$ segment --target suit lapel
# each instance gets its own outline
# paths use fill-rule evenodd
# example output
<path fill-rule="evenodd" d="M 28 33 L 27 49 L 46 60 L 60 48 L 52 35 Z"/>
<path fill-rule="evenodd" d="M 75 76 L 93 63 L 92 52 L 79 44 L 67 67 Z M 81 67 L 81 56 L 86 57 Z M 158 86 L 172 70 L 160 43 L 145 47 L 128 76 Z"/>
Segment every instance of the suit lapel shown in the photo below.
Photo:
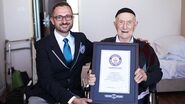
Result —
<path fill-rule="evenodd" d="M 116 37 L 115 37 L 111 40 L 114 42 L 116 42 Z"/>
<path fill-rule="evenodd" d="M 110 40 L 110 42 L 116 42 L 116 37 L 112 37 Z"/>
<path fill-rule="evenodd" d="M 81 44 L 83 43 L 79 40 L 81 40 L 79 36 L 73 32 L 71 32 L 71 34 L 74 38 L 75 44 L 75 49 L 74 58 L 70 65 L 71 66 L 67 66 L 67 63 L 60 48 L 56 39 L 54 35 L 55 34 L 50 34 L 52 35 L 51 38 L 51 48 L 54 55 L 55 53 L 56 59 L 57 57 L 60 62 L 61 63 L 66 67 L 69 69 L 69 68 L 72 69 L 77 62 L 79 57 L 80 51 L 80 44 Z"/>
<path fill-rule="evenodd" d="M 75 44 L 75 49 L 74 58 L 72 62 L 72 67 L 75 65 L 78 59 L 80 46 L 81 40 L 80 42 L 81 39 L 77 36 L 78 35 L 73 32 L 71 32 L 71 34 L 74 38 Z"/>
<path fill-rule="evenodd" d="M 61 64 L 61 60 L 63 64 L 66 64 L 63 66 L 67 66 L 67 64 L 65 63 L 67 63 L 60 48 L 58 43 L 54 35 L 55 34 L 51 34 L 51 49 L 53 53 L 54 55 L 55 53 L 55 55 L 58 59 L 60 62 Z"/>

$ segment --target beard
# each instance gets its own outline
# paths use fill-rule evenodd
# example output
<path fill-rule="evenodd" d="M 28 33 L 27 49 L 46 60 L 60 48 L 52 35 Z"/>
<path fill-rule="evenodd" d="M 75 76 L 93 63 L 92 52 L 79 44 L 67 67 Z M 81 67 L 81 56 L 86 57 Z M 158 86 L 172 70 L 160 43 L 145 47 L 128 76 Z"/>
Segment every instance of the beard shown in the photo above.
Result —
<path fill-rule="evenodd" d="M 62 24 L 58 24 L 60 25 L 55 27 L 57 31 L 61 32 L 61 33 L 65 34 L 69 32 L 70 32 L 71 28 L 72 30 L 73 24 L 71 23 L 60 23 Z"/>

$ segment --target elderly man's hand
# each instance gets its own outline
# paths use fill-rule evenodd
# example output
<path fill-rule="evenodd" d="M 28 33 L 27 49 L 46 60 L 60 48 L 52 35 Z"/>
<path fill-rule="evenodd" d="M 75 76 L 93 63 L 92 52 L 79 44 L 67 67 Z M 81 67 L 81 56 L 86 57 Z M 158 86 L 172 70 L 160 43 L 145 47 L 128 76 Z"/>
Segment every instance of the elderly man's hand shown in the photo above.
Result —
<path fill-rule="evenodd" d="M 147 80 L 147 76 L 144 70 L 140 68 L 138 68 L 135 72 L 135 77 L 134 78 L 136 82 L 137 83 L 141 83 L 142 81 L 146 81 Z"/>

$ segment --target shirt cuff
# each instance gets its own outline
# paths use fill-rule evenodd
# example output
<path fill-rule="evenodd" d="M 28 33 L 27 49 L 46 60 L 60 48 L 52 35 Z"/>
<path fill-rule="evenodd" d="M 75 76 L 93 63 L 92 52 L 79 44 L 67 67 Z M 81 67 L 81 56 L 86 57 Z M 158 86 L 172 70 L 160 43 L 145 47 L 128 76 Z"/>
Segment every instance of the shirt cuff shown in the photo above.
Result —
<path fill-rule="evenodd" d="M 68 102 L 68 104 L 72 104 L 73 100 L 77 97 L 73 96 Z"/>

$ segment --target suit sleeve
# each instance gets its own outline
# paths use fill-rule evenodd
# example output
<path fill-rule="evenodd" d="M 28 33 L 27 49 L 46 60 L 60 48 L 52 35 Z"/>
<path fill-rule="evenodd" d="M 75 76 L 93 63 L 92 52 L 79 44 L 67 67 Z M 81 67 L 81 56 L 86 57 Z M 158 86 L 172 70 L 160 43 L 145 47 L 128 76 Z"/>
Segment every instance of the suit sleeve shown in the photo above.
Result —
<path fill-rule="evenodd" d="M 147 63 L 147 72 L 146 70 L 147 77 L 147 81 L 145 83 L 146 86 L 148 86 L 158 83 L 161 79 L 163 74 L 161 70 L 159 61 L 157 56 L 155 52 L 152 47 L 148 44 L 145 44 L 144 48 L 143 49 Z"/>

